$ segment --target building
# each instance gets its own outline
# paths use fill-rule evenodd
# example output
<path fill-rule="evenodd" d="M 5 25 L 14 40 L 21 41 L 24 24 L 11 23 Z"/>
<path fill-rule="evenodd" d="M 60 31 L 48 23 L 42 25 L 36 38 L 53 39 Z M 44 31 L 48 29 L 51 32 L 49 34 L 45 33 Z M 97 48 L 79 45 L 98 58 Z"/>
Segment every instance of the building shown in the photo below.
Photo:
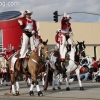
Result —
<path fill-rule="evenodd" d="M 18 50 L 19 49 L 20 49 L 19 45 L 21 44 L 21 35 L 22 31 L 18 22 L 19 17 L 20 18 L 24 18 L 22 17 L 22 13 L 18 11 L 7 11 L 5 12 L 1 12 L 0 15 L 0 33 L 2 37 L 2 47 L 5 48 L 9 48 L 13 47 Z"/>
<path fill-rule="evenodd" d="M 91 57 L 96 56 L 97 60 L 100 58 L 100 25 L 99 21 L 98 23 L 93 23 L 89 22 L 91 23 L 83 22 L 71 22 L 71 24 L 74 36 L 72 37 L 75 43 L 77 43 L 78 40 L 80 42 L 85 41 L 86 46 L 87 44 L 86 49 L 86 54 L 91 56 L 93 56 Z M 48 41 L 49 39 L 48 44 L 51 46 L 56 44 L 55 39 L 56 30 L 59 29 L 60 29 L 60 22 L 57 23 L 53 22 L 38 22 L 37 24 L 39 29 L 40 29 L 39 33 L 43 39 L 44 40 L 48 39 Z"/>

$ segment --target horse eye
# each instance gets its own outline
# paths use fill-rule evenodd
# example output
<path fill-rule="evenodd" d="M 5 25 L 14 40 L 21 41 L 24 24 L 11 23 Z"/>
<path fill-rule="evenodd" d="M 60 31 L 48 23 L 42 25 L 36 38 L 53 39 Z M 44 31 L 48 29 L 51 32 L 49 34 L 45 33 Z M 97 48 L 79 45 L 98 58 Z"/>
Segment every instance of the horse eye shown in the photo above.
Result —
<path fill-rule="evenodd" d="M 41 48 L 44 49 L 44 47 Z"/>

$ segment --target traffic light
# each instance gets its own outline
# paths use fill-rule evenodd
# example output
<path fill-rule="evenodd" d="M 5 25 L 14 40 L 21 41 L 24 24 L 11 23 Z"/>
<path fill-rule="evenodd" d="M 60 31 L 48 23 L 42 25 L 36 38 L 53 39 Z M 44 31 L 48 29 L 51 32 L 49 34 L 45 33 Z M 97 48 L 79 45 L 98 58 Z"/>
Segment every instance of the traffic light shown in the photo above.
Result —
<path fill-rule="evenodd" d="M 55 22 L 58 22 L 58 11 L 56 11 L 52 14 L 55 15 L 53 17 Z"/>

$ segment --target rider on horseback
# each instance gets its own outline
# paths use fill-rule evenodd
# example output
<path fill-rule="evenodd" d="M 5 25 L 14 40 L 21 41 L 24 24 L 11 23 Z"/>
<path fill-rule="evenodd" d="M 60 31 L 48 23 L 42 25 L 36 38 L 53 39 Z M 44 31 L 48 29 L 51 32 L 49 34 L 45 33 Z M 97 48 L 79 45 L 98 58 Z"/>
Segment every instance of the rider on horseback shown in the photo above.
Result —
<path fill-rule="evenodd" d="M 36 21 L 32 19 L 31 18 L 32 12 L 28 11 L 30 10 L 25 10 L 27 11 L 24 11 L 24 17 L 26 17 L 22 20 L 18 20 L 19 23 L 24 32 L 23 31 L 22 38 L 22 44 L 20 52 L 20 57 L 18 58 L 24 58 L 26 55 L 28 48 L 28 42 L 30 41 L 31 48 L 32 52 L 35 48 L 35 42 L 34 44 L 35 37 L 38 32 L 37 30 Z"/>
<path fill-rule="evenodd" d="M 70 37 L 71 34 L 73 34 L 71 26 L 71 24 L 70 22 L 69 22 L 71 18 L 72 20 L 71 16 L 70 16 L 65 13 L 64 14 L 63 18 L 62 16 L 61 25 L 61 33 L 64 33 L 66 37 L 66 39 L 68 46 L 71 46 L 72 44 L 72 39 Z"/>

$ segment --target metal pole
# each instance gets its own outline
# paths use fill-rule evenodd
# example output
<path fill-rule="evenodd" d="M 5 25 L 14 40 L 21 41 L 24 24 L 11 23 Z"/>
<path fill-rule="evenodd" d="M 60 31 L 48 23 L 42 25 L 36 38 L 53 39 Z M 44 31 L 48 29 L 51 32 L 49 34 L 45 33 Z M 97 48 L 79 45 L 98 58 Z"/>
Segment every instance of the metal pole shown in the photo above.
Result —
<path fill-rule="evenodd" d="M 94 46 L 94 56 L 96 59 L 96 46 Z"/>

